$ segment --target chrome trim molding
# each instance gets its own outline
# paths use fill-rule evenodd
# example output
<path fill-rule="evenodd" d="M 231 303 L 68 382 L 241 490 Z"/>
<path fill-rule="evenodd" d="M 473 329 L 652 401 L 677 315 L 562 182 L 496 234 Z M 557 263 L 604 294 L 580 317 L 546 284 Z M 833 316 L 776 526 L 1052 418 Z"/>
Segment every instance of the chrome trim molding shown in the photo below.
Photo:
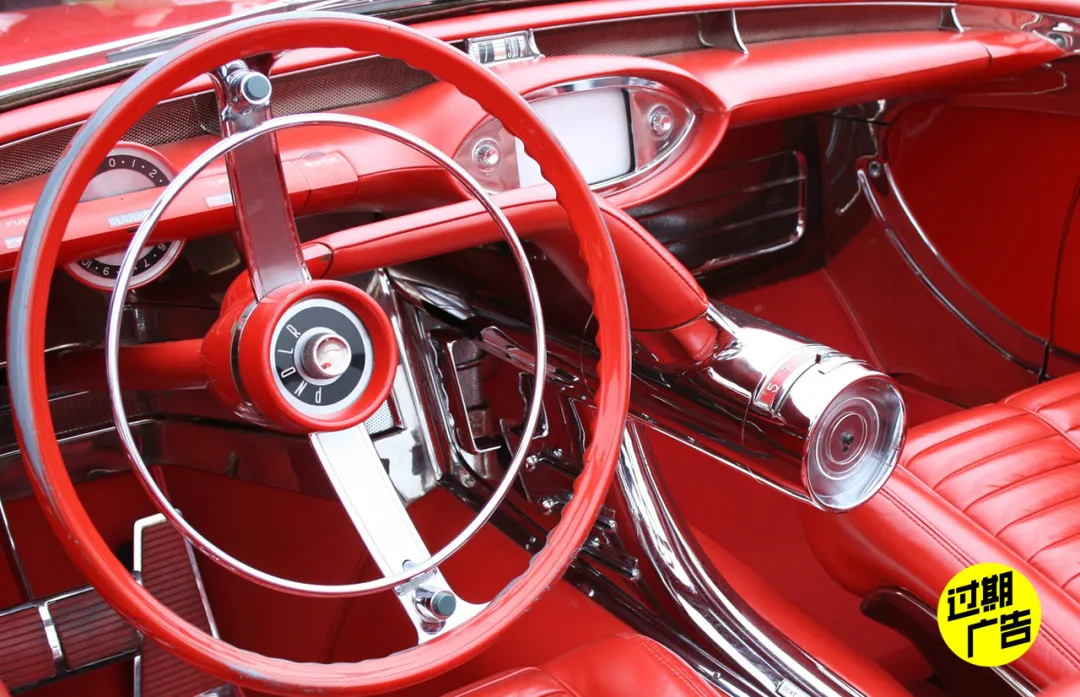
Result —
<path fill-rule="evenodd" d="M 554 85 L 523 95 L 530 103 L 559 97 L 563 95 L 601 90 L 621 90 L 627 93 L 631 146 L 633 153 L 632 169 L 625 174 L 590 184 L 590 188 L 599 194 L 609 195 L 629 188 L 662 171 L 686 150 L 697 127 L 699 108 L 692 100 L 665 84 L 645 78 L 616 75 L 589 78 Z M 502 191 L 519 187 L 515 141 L 498 120 L 488 116 L 467 135 L 454 155 L 455 161 L 462 165 L 490 191 Z M 647 113 L 659 103 L 671 110 L 674 121 L 673 136 L 659 143 L 649 133 Z M 473 162 L 472 154 L 479 143 L 491 140 L 502 152 L 501 160 L 493 172 L 480 172 Z"/>
<path fill-rule="evenodd" d="M 698 548 L 693 536 L 666 499 L 641 426 L 635 423 L 628 423 L 617 468 L 617 481 L 640 544 L 667 595 L 687 621 L 750 679 L 770 694 L 781 694 L 793 697 L 852 697 L 862 694 L 814 659 L 757 614 L 732 588 Z"/>
<path fill-rule="evenodd" d="M 234 21 L 261 14 L 323 6 L 330 10 L 339 5 L 353 6 L 354 1 L 312 0 L 305 2 L 283 0 L 242 15 L 225 17 L 154 34 L 145 35 L 36 60 L 12 65 L 0 71 L 0 77 L 27 70 L 34 71 L 67 60 L 98 55 L 106 51 L 112 51 L 109 62 L 61 75 L 46 78 L 0 91 L 0 112 L 9 110 L 91 87 L 125 79 L 174 45 L 159 43 L 163 40 L 180 41 L 194 34 L 192 29 L 210 29 Z M 942 30 L 961 30 L 972 23 L 963 15 L 969 8 L 982 9 L 977 6 L 960 6 L 946 2 L 869 2 L 824 4 L 812 6 L 817 8 L 896 5 L 942 7 L 948 16 L 943 16 Z M 1059 23 L 1074 24 L 1069 18 L 1035 14 L 1037 20 L 1030 25 L 1008 26 L 1004 28 L 1042 33 L 1051 40 L 1067 42 L 1067 50 L 1074 52 L 1080 49 L 1080 43 L 1065 32 L 1055 32 L 1042 25 L 1044 18 L 1054 26 Z M 700 13 L 696 12 L 676 12 L 652 15 L 638 15 L 617 20 L 604 20 L 546 26 L 541 29 L 549 30 L 607 23 L 629 19 L 656 19 Z M 749 52 L 738 31 L 737 10 L 731 17 L 737 51 Z M 806 7 L 805 3 L 794 3 L 767 8 L 774 9 Z M 720 2 L 715 10 L 726 11 Z M 702 8 L 700 12 L 708 12 L 710 8 Z M 996 7 L 984 9 L 998 11 Z"/>
<path fill-rule="evenodd" d="M 483 65 L 507 64 L 517 62 L 538 60 L 544 57 L 537 46 L 535 34 L 531 28 L 527 30 L 474 38 L 470 38 L 465 41 L 465 52 L 474 60 Z"/>
<path fill-rule="evenodd" d="M 950 311 L 988 344 L 1005 357 L 1026 369 L 1037 373 L 1041 371 L 1045 357 L 1046 341 L 1019 326 L 995 307 L 963 278 L 942 255 L 919 224 L 897 185 L 892 169 L 886 158 L 862 161 L 857 167 L 859 184 L 875 215 L 883 226 L 887 235 L 917 275 Z"/>

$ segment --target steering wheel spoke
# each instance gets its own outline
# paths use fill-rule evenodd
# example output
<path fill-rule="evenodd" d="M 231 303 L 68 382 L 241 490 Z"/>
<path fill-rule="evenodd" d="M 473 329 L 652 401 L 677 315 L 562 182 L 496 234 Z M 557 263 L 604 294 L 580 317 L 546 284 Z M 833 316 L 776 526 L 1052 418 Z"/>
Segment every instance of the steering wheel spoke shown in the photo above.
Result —
<path fill-rule="evenodd" d="M 255 298 L 260 300 L 275 289 L 289 284 L 311 280 L 303 256 L 274 133 L 267 133 L 225 154 L 225 162 L 238 222 L 238 244 L 247 263 Z M 269 56 L 258 56 L 247 61 L 234 61 L 212 73 L 219 106 L 219 118 L 223 135 L 227 136 L 253 128 L 271 118 L 271 85 L 268 74 L 272 61 Z"/>
<path fill-rule="evenodd" d="M 427 560 L 431 555 L 402 502 L 367 431 L 360 425 L 345 430 L 310 434 L 310 440 L 328 478 L 356 529 L 382 573 L 387 576 L 397 574 Z M 418 643 L 422 643 L 462 623 L 482 610 L 484 606 L 467 603 L 459 599 L 437 567 L 393 590 L 417 630 Z"/>

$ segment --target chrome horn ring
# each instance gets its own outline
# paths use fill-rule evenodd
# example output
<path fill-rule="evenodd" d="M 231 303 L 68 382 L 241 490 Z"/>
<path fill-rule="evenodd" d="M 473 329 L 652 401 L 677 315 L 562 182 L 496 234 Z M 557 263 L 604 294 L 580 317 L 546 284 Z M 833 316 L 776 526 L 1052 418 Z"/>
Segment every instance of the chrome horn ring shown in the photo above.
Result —
<path fill-rule="evenodd" d="M 298 582 L 261 571 L 228 554 L 195 530 L 172 505 L 154 480 L 135 443 L 123 402 L 119 376 L 119 335 L 125 298 L 138 255 L 169 204 L 205 167 L 228 152 L 259 137 L 284 129 L 305 126 L 338 126 L 354 128 L 383 135 L 426 155 L 438 163 L 471 192 L 496 222 L 519 267 L 531 310 L 536 342 L 536 375 L 545 375 L 547 368 L 546 333 L 539 296 L 526 254 L 519 238 L 503 212 L 478 182 L 453 160 L 426 142 L 402 130 L 374 120 L 344 114 L 301 114 L 274 118 L 224 138 L 197 157 L 172 180 L 133 235 L 120 266 L 108 311 L 105 344 L 107 384 L 117 431 L 134 472 L 145 490 L 168 520 L 197 548 L 222 566 L 255 583 L 298 595 L 321 597 L 355 597 L 398 587 L 434 570 L 464 546 L 492 516 L 509 491 L 523 464 L 538 424 L 545 380 L 534 380 L 520 442 L 502 479 L 489 500 L 472 521 L 448 544 L 422 562 L 416 562 L 404 571 L 371 581 L 348 584 L 319 584 Z"/>

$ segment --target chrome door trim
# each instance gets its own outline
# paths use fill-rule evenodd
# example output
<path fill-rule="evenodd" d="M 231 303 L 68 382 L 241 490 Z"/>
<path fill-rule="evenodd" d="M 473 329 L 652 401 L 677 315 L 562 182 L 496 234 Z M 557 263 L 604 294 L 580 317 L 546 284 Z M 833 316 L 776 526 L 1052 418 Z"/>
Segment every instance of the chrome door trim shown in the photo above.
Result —
<path fill-rule="evenodd" d="M 907 263 L 927 287 L 959 320 L 1004 357 L 1026 369 L 1036 373 L 1043 369 L 1047 340 L 1025 329 L 1004 314 L 964 279 L 940 252 L 920 225 L 899 189 L 892 169 L 886 157 L 863 160 L 857 164 L 857 175 L 860 188 L 866 197 L 874 216 L 878 219 L 890 240 Z M 883 132 L 879 137 L 879 143 L 885 143 L 886 137 Z"/>

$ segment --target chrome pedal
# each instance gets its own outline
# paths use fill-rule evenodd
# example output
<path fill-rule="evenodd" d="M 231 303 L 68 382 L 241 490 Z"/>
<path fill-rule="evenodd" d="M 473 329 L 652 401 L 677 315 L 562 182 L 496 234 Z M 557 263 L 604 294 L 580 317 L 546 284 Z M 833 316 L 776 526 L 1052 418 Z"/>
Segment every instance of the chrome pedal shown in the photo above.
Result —
<path fill-rule="evenodd" d="M 142 585 L 183 619 L 216 637 L 217 631 L 202 584 L 201 578 L 192 548 L 162 514 L 138 520 L 134 528 L 134 570 Z M 239 690 L 169 654 L 150 638 L 144 638 L 140 654 L 135 660 L 135 697 L 182 697 L 240 695 Z"/>

